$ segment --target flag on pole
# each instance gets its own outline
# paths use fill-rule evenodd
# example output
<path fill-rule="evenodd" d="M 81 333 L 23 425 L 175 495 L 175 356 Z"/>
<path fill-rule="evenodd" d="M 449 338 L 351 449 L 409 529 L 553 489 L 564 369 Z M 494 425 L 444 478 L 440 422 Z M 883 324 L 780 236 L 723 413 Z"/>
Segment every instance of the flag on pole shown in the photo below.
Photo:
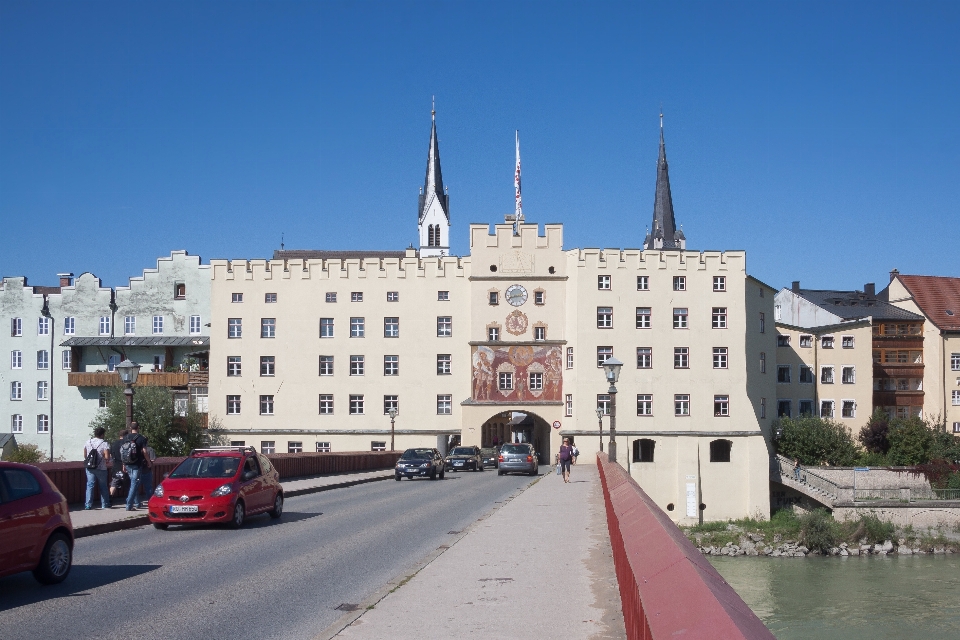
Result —
<path fill-rule="evenodd" d="M 521 167 L 519 141 L 519 133 L 517 129 L 516 134 L 516 157 L 515 180 L 515 210 L 514 233 L 519 234 L 519 225 L 523 222 L 521 188 Z"/>

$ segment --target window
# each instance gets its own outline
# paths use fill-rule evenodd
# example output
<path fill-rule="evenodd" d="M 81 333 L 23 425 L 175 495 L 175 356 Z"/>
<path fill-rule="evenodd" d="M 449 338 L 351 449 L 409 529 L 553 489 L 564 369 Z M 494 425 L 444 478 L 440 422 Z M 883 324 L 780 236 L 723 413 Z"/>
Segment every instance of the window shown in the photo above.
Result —
<path fill-rule="evenodd" d="M 395 376 L 399 375 L 399 355 L 384 355 L 384 376 Z"/>
<path fill-rule="evenodd" d="M 242 318 L 228 318 L 228 338 L 242 338 Z"/>
<path fill-rule="evenodd" d="M 529 390 L 534 391 L 543 391 L 543 372 L 528 372 L 528 386 Z"/>
<path fill-rule="evenodd" d="M 813 335 L 799 335 L 799 346 L 802 348 L 812 348 Z"/>
<path fill-rule="evenodd" d="M 651 329 L 651 308 L 647 307 L 636 307 L 636 329 Z"/>
<path fill-rule="evenodd" d="M 113 372 L 118 364 L 120 363 L 120 355 L 109 355 L 107 364 L 108 368 L 108 371 Z M 161 356 L 155 356 L 155 367 L 157 366 L 158 360 Z"/>
<path fill-rule="evenodd" d="M 14 381 L 10 383 L 10 400 L 14 401 L 18 401 L 22 400 L 22 383 L 18 381 Z"/>
<path fill-rule="evenodd" d="M 38 320 L 38 335 L 49 335 L 50 331 L 50 319 L 46 317 L 39 317 Z"/>
<path fill-rule="evenodd" d="M 303 449 L 301 442 L 288 441 L 288 453 L 302 453 Z"/>
<path fill-rule="evenodd" d="M 799 383 L 804 384 L 811 384 L 814 382 L 813 375 L 813 370 L 810 366 L 804 365 L 799 365 Z"/>
<path fill-rule="evenodd" d="M 566 352 L 566 369 L 572 369 L 574 365 L 574 354 L 573 347 L 567 347 Z"/>
<path fill-rule="evenodd" d="M 75 335 L 75 317 L 64 317 L 64 335 Z"/>
<path fill-rule="evenodd" d="M 645 291 L 649 290 L 649 276 L 637 276 L 637 291 Z"/>
<path fill-rule="evenodd" d="M 546 338 L 546 327 L 542 326 L 534 326 L 534 341 L 544 341 Z"/>
<path fill-rule="evenodd" d="M 363 292 L 351 292 L 351 302 L 362 302 L 363 300 Z"/>
<path fill-rule="evenodd" d="M 712 307 L 712 329 L 723 329 L 727 328 L 727 307 Z"/>
<path fill-rule="evenodd" d="M 22 318 L 11 318 L 11 337 L 18 337 L 22 336 Z"/>
<path fill-rule="evenodd" d="M 652 416 L 652 394 L 637 394 L 637 416 Z"/>
<path fill-rule="evenodd" d="M 678 369 L 685 368 L 689 368 L 689 347 L 675 347 L 674 352 L 674 367 Z"/>
<path fill-rule="evenodd" d="M 37 417 L 37 433 L 49 433 L 49 416 L 45 414 L 39 414 Z"/>
<path fill-rule="evenodd" d="M 856 405 L 855 401 L 851 400 L 842 400 L 842 412 L 841 414 L 843 418 L 856 418 Z"/>
<path fill-rule="evenodd" d="M 611 403 L 609 394 L 597 394 L 597 407 L 602 409 L 603 415 L 610 415 L 610 407 Z"/>
<path fill-rule="evenodd" d="M 227 377 L 236 377 L 241 376 L 241 356 L 227 356 Z"/>
<path fill-rule="evenodd" d="M 334 318 L 320 318 L 320 338 L 334 338 Z"/>
<path fill-rule="evenodd" d="M 274 395 L 260 395 L 260 415 L 273 415 L 274 411 Z"/>
<path fill-rule="evenodd" d="M 843 366 L 841 369 L 841 384 L 854 384 L 856 381 L 855 366 Z"/>
<path fill-rule="evenodd" d="M 324 453 L 325 452 L 331 452 L 331 446 L 330 442 L 316 442 L 316 452 Z"/>
<path fill-rule="evenodd" d="M 438 291 L 437 297 L 438 301 L 449 301 L 449 291 Z"/>
<path fill-rule="evenodd" d="M 11 353 L 11 369 L 22 369 L 22 351 L 18 350 L 12 350 Z"/>
<path fill-rule="evenodd" d="M 399 337 L 399 317 L 384 317 L 384 337 L 388 337 L 395 338 Z"/>
<path fill-rule="evenodd" d="M 334 355 L 319 355 L 319 376 L 330 376 L 334 375 Z"/>
<path fill-rule="evenodd" d="M 637 355 L 637 369 L 647 369 L 652 368 L 652 347 L 638 347 L 636 351 Z"/>
<path fill-rule="evenodd" d="M 613 328 L 613 322 L 612 317 L 613 311 L 611 307 L 597 307 L 597 328 Z"/>
<path fill-rule="evenodd" d="M 599 275 L 598 278 L 598 290 L 611 290 L 611 276 L 607 275 Z"/>
<path fill-rule="evenodd" d="M 162 334 L 163 332 L 164 317 L 161 315 L 157 316 L 153 316 L 153 321 L 152 330 L 153 334 Z"/>
<path fill-rule="evenodd" d="M 790 336 L 788 335 L 778 334 L 777 339 L 777 347 L 790 347 Z"/>
<path fill-rule="evenodd" d="M 710 443 L 710 462 L 731 462 L 731 456 L 732 442 L 729 440 L 715 440 Z"/>
<path fill-rule="evenodd" d="M 728 348 L 724 347 L 713 347 L 713 369 L 728 369 Z"/>
<path fill-rule="evenodd" d="M 502 391 L 508 391 L 513 389 L 513 372 L 500 372 L 498 378 L 498 388 Z"/>
<path fill-rule="evenodd" d="M 201 333 L 201 315 L 191 315 L 189 321 L 189 333 L 192 335 L 197 335 Z"/>
<path fill-rule="evenodd" d="M 820 407 L 820 418 L 834 418 L 834 400 L 822 400 Z"/>
<path fill-rule="evenodd" d="M 689 394 L 675 394 L 675 416 L 690 416 L 690 398 Z"/>
<path fill-rule="evenodd" d="M 534 305 L 545 305 L 545 292 L 541 290 L 534 290 Z"/>
<path fill-rule="evenodd" d="M 386 451 L 386 441 L 371 441 L 371 451 L 373 452 Z"/>
<path fill-rule="evenodd" d="M 613 355 L 613 350 L 612 346 L 597 346 L 597 366 L 598 368 L 603 366 L 603 363 Z"/>
<path fill-rule="evenodd" d="M 111 331 L 111 318 L 108 316 L 101 316 L 99 320 L 99 335 L 110 335 Z"/>
<path fill-rule="evenodd" d="M 37 401 L 44 401 L 48 400 L 48 381 L 37 381 Z"/>
<path fill-rule="evenodd" d="M 766 361 L 765 352 L 761 352 L 760 355 L 760 372 L 765 374 L 766 370 Z"/>
<path fill-rule="evenodd" d="M 765 333 L 765 314 L 762 312 L 760 312 L 759 317 L 759 332 L 761 333 Z M 761 291 L 762 293 L 762 288 Z"/>
<path fill-rule="evenodd" d="M 62 361 L 62 369 L 69 371 L 72 369 L 72 349 L 66 349 L 61 351 Z"/>
<path fill-rule="evenodd" d="M 390 302 L 398 302 L 399 300 L 399 292 L 395 291 L 388 291 L 387 294 L 387 301 Z"/>
<path fill-rule="evenodd" d="M 21 414 L 13 414 L 11 417 L 11 433 L 22 433 L 23 427 L 23 422 Z"/>
<path fill-rule="evenodd" d="M 488 341 L 499 341 L 499 327 L 488 327 Z"/>
<path fill-rule="evenodd" d="M 261 453 L 266 455 L 267 454 L 275 454 L 275 441 L 261 441 Z"/>
<path fill-rule="evenodd" d="M 687 308 L 673 308 L 673 329 L 686 329 L 688 326 L 688 312 Z"/>
<path fill-rule="evenodd" d="M 124 316 L 124 335 L 134 335 L 136 332 L 136 316 Z"/>
<path fill-rule="evenodd" d="M 760 402 L 760 418 L 766 418 L 766 399 L 761 397 Z M 762 293 L 762 288 L 761 291 Z"/>
<path fill-rule="evenodd" d="M 960 422 L 953 422 L 953 432 L 956 433 L 960 433 Z"/>
<path fill-rule="evenodd" d="M 204 386 L 195 386 L 190 388 L 190 402 L 194 409 L 196 411 L 200 413 L 208 413 L 208 393 L 209 395 L 208 387 Z"/>
<path fill-rule="evenodd" d="M 332 415 L 334 412 L 334 402 L 332 394 L 319 394 L 319 415 Z"/>
<path fill-rule="evenodd" d="M 275 293 L 265 293 L 264 298 L 264 302 L 269 304 L 272 303 L 276 303 L 277 301 L 277 294 Z"/>
<path fill-rule="evenodd" d="M 364 395 L 349 395 L 349 411 L 350 415 L 364 415 Z"/>
<path fill-rule="evenodd" d="M 437 375 L 451 375 L 451 354 L 437 354 Z"/>
<path fill-rule="evenodd" d="M 452 395 L 437 395 L 437 415 L 452 415 Z"/>
<path fill-rule="evenodd" d="M 855 344 L 855 340 L 854 336 L 842 336 L 841 341 L 842 348 L 847 349 L 854 348 Z"/>
<path fill-rule="evenodd" d="M 729 395 L 714 395 L 714 417 L 729 417 Z"/>
<path fill-rule="evenodd" d="M 565 394 L 565 416 L 569 417 L 573 416 L 573 394 Z"/>
<path fill-rule="evenodd" d="M 489 291 L 488 294 L 488 303 L 491 305 L 499 305 L 499 293 L 496 291 Z"/>
<path fill-rule="evenodd" d="M 718 292 L 722 292 L 726 291 L 726 287 L 725 276 L 713 276 L 713 291 Z"/>
<path fill-rule="evenodd" d="M 365 329 L 365 322 L 363 317 L 351 317 L 350 322 L 350 337 L 355 338 L 364 337 Z"/>
<path fill-rule="evenodd" d="M 673 276 L 673 291 L 685 291 L 686 287 L 685 276 Z"/>
<path fill-rule="evenodd" d="M 775 321 L 781 321 L 782 316 L 781 305 L 775 305 L 774 310 L 774 317 Z"/>
<path fill-rule="evenodd" d="M 821 384 L 834 384 L 834 366 L 822 366 L 821 369 Z"/>
<path fill-rule="evenodd" d="M 232 293 L 231 298 L 231 302 L 234 303 L 242 303 L 243 301 L 243 293 Z"/>
<path fill-rule="evenodd" d="M 448 337 L 452 336 L 452 317 L 446 316 L 437 316 L 437 337 Z"/>
<path fill-rule="evenodd" d="M 813 400 L 808 399 L 798 400 L 798 415 L 802 416 L 806 415 L 810 416 L 814 415 L 814 404 Z"/>
<path fill-rule="evenodd" d="M 276 318 L 261 318 L 261 338 L 276 338 Z"/>
<path fill-rule="evenodd" d="M 328 303 L 336 303 L 337 301 L 337 293 L 335 292 L 326 292 L 325 295 L 325 302 Z"/>
<path fill-rule="evenodd" d="M 37 370 L 49 370 L 49 352 L 46 350 L 38 350 L 37 353 Z"/>
<path fill-rule="evenodd" d="M 821 344 L 822 348 L 829 349 L 834 348 L 834 336 L 823 336 L 821 339 Z"/>
<path fill-rule="evenodd" d="M 951 394 L 952 406 L 960 406 L 960 391 L 956 390 L 952 390 Z"/>
<path fill-rule="evenodd" d="M 352 355 L 350 358 L 350 376 L 360 376 L 364 375 L 365 363 L 365 357 L 362 355 Z"/>
<path fill-rule="evenodd" d="M 383 414 L 387 415 L 391 409 L 399 413 L 399 400 L 397 395 L 384 395 L 383 399 Z"/>
<path fill-rule="evenodd" d="M 791 383 L 791 365 L 777 365 L 777 383 Z"/>
<path fill-rule="evenodd" d="M 260 356 L 260 375 L 266 377 L 275 375 L 275 356 Z"/>
<path fill-rule="evenodd" d="M 951 363 L 951 370 L 956 371 L 960 371 L 960 353 L 952 353 L 950 361 Z"/>
<path fill-rule="evenodd" d="M 642 463 L 653 463 L 654 459 L 655 441 L 648 439 L 638 439 L 633 441 L 633 462 Z"/>

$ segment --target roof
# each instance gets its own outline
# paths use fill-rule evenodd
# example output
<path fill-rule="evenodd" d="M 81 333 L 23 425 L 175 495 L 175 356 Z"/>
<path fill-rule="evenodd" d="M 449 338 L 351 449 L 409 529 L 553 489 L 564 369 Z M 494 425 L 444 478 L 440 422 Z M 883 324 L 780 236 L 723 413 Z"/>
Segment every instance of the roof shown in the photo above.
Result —
<path fill-rule="evenodd" d="M 913 297 L 914 301 L 934 325 L 942 331 L 960 331 L 960 278 L 937 276 L 905 275 L 900 274 L 896 276 Z"/>
<path fill-rule="evenodd" d="M 341 260 L 354 259 L 362 259 L 371 258 L 375 259 L 386 258 L 402 258 L 406 256 L 406 251 L 339 251 L 317 250 L 275 250 L 273 256 L 273 260 L 290 259 L 337 259 Z"/>
<path fill-rule="evenodd" d="M 0 434 L 0 448 L 5 447 L 11 441 L 15 442 L 15 438 L 13 434 L 8 433 L 6 434 Z"/>
<path fill-rule="evenodd" d="M 186 346 L 209 346 L 210 342 L 209 336 L 196 336 L 162 337 L 74 337 L 63 342 L 60 346 L 78 347 L 85 346 L 112 347 L 144 347 L 161 346 L 165 347 Z"/>
<path fill-rule="evenodd" d="M 889 320 L 922 321 L 922 316 L 906 310 L 859 291 L 817 290 L 801 289 L 797 291 L 786 289 L 842 318 L 853 319 L 870 316 L 877 320 Z"/>
<path fill-rule="evenodd" d="M 661 113 L 660 145 L 657 166 L 657 175 L 653 221 L 653 226 L 646 238 L 644 244 L 644 249 L 660 249 L 681 248 L 679 240 L 686 238 L 682 233 L 677 231 L 670 187 Z"/>
<path fill-rule="evenodd" d="M 439 147 L 436 128 L 435 111 L 432 111 L 432 119 L 431 132 L 424 186 L 419 198 L 419 215 L 418 220 L 422 221 L 427 209 L 434 199 L 438 199 L 446 217 L 449 222 L 449 198 L 444 192 L 440 162 Z"/>

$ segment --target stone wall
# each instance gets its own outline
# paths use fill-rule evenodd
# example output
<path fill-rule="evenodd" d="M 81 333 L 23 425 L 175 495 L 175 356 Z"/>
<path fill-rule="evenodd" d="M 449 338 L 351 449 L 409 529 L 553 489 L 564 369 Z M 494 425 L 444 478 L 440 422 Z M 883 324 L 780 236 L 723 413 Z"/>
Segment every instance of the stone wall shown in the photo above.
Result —
<path fill-rule="evenodd" d="M 955 527 L 960 524 L 960 501 L 929 501 L 906 503 L 882 501 L 865 506 L 859 504 L 855 505 L 851 503 L 839 503 L 834 505 L 833 516 L 840 521 L 858 518 L 862 515 L 873 514 L 881 520 L 891 522 L 895 525 L 901 527 L 911 525 L 916 528 L 944 526 Z"/>

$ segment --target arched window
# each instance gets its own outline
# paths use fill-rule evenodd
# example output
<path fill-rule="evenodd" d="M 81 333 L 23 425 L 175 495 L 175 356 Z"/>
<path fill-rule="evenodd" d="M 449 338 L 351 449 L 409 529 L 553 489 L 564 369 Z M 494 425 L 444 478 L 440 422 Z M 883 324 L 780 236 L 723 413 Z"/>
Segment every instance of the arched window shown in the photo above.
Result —
<path fill-rule="evenodd" d="M 731 454 L 732 442 L 728 440 L 720 439 L 710 442 L 710 462 L 730 462 L 731 458 Z"/>
<path fill-rule="evenodd" d="M 640 463 L 650 463 L 654 462 L 655 441 L 650 439 L 639 439 L 633 441 L 633 462 Z"/>

